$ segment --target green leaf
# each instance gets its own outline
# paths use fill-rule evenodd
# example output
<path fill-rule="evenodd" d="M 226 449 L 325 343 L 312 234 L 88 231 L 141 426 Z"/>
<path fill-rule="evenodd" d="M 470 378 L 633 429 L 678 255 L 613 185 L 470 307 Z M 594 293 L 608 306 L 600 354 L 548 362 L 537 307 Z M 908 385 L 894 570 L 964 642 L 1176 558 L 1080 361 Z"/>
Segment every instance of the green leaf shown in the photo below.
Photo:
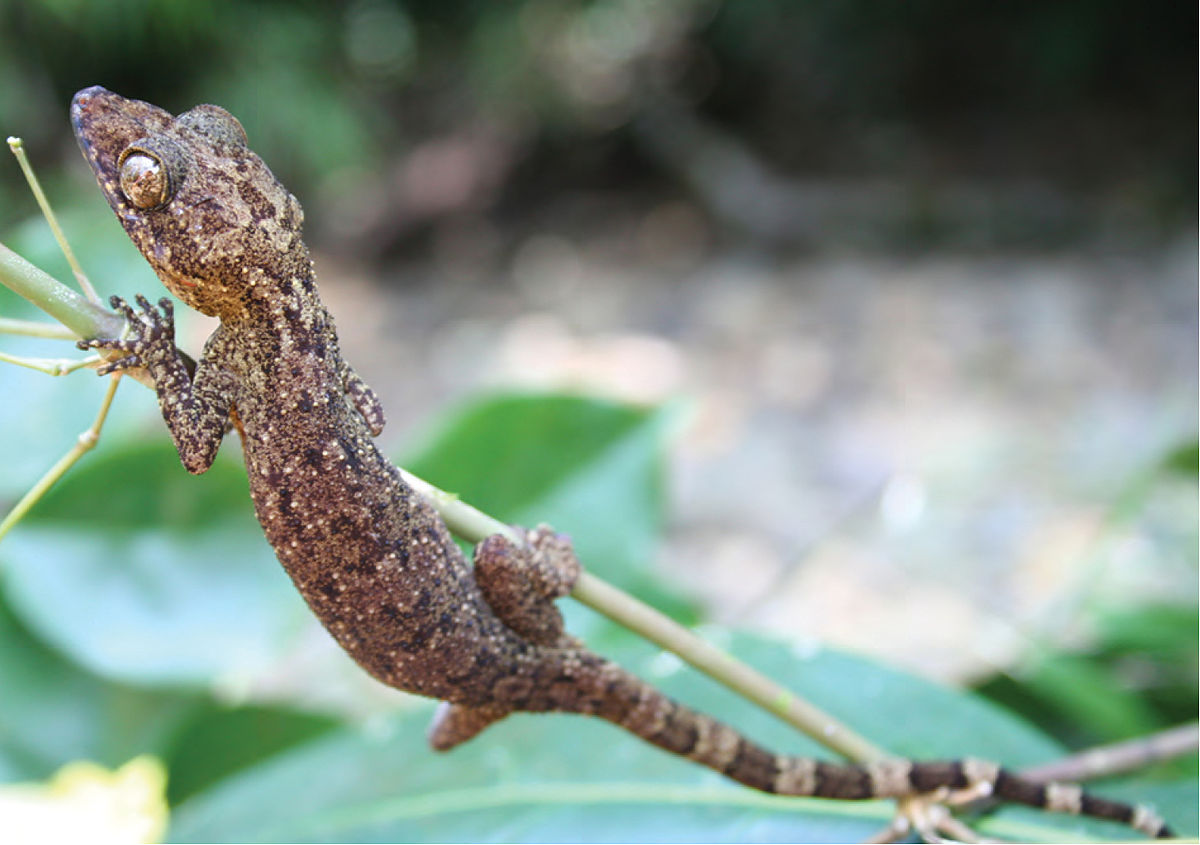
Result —
<path fill-rule="evenodd" d="M 111 766 L 120 765 L 139 753 L 160 751 L 169 736 L 194 707 L 194 697 L 138 689 L 106 681 L 76 667 L 33 637 L 14 615 L 4 596 L 0 597 L 0 782 L 44 778 L 69 761 L 86 758 Z"/>
<path fill-rule="evenodd" d="M 5 408 L 0 418 L 0 512 L 5 513 L 56 461 L 76 444 L 78 438 L 93 422 L 107 387 L 107 380 L 97 378 L 90 370 L 57 379 L 37 371 L 0 362 L 0 395 L 5 397 Z M 77 359 L 85 355 L 66 342 L 0 335 L 0 350 L 16 356 Z M 123 415 L 139 410 L 136 393 L 150 394 L 139 386 L 128 384 L 118 391 L 118 403 L 122 408 L 121 418 L 110 417 L 111 425 L 100 442 L 105 443 L 129 421 Z M 96 456 L 94 452 L 82 460 L 84 466 Z M 141 410 L 149 410 L 144 398 Z M 10 313 L 0 309 L 0 317 Z"/>
<path fill-rule="evenodd" d="M 288 748 L 326 733 L 342 723 L 333 717 L 277 707 L 259 706 L 228 707 L 210 702 L 200 709 L 178 730 L 163 757 L 169 768 L 168 799 L 172 805 L 238 771 Z"/>
<path fill-rule="evenodd" d="M 232 707 L 215 703 L 209 696 L 167 693 L 105 681 L 81 669 L 43 645 L 20 624 L 0 594 L 0 740 L 0 782 L 41 780 L 71 760 L 88 759 L 115 767 L 142 753 L 152 753 L 163 759 L 169 767 L 168 797 L 172 804 L 238 770 L 340 725 L 334 718 L 277 707 L 256 706 Z"/>
<path fill-rule="evenodd" d="M 978 690 L 1033 720 L 1075 748 L 1141 736 L 1194 718 L 1196 705 L 1197 606 L 1155 603 L 1140 606 L 1100 605 L 1089 610 L 1089 625 L 1093 629 L 1091 646 L 1078 653 L 1062 653 L 1044 649 L 1033 650 L 1015 671 L 990 678 Z"/>
<path fill-rule="evenodd" d="M 468 497 L 475 506 L 504 520 L 510 520 L 590 466 L 604 462 L 608 453 L 641 427 L 654 423 L 656 412 L 604 400 L 556 395 L 502 395 L 471 402 L 436 427 L 437 436 L 421 453 L 405 463 L 414 472 L 446 490 Z"/>
<path fill-rule="evenodd" d="M 473 402 L 438 426 L 438 435 L 424 451 L 402 464 L 418 475 L 504 521 L 528 525 L 546 522 L 569 534 L 584 564 L 597 574 L 688 624 L 697 620 L 696 609 L 653 575 L 652 565 L 664 518 L 662 445 L 665 433 L 675 416 L 672 410 L 649 409 L 602 400 L 558 395 L 501 395 Z M 579 631 L 591 637 L 592 629 Z"/>
<path fill-rule="evenodd" d="M 1163 468 L 1170 472 L 1195 480 L 1200 474 L 1200 441 L 1193 439 L 1178 446 L 1167 455 L 1163 462 Z"/>
<path fill-rule="evenodd" d="M 69 474 L 0 548 L 0 578 L 20 619 L 41 637 L 85 667 L 105 677 L 149 684 L 207 684 L 221 675 L 253 675 L 274 664 L 309 616 L 262 536 L 246 494 L 244 471 L 229 461 L 219 461 L 205 476 L 193 477 L 184 472 L 166 439 L 147 445 L 107 445 L 102 457 Z"/>
<path fill-rule="evenodd" d="M 1152 731 L 1159 725 L 1153 711 L 1137 690 L 1120 687 L 1104 667 L 1086 656 L 1063 654 L 1046 654 L 1034 662 L 1021 679 L 1023 687 L 1030 693 L 1044 700 L 1045 705 L 1068 713 L 1077 727 L 1089 731 L 1095 736 L 1123 738 L 1132 737 Z"/>
<path fill-rule="evenodd" d="M 244 470 L 234 459 L 221 456 L 208 471 L 197 477 L 186 472 L 159 419 L 159 435 L 147 441 L 106 442 L 102 451 L 86 464 L 75 468 L 64 482 L 52 489 L 31 513 L 29 524 L 82 529 L 120 531 L 164 528 L 183 531 L 202 531 L 254 525 Z"/>
<path fill-rule="evenodd" d="M 772 797 L 741 788 L 715 773 L 658 750 L 600 721 L 569 715 L 514 715 L 447 755 L 432 753 L 424 743 L 428 711 L 403 715 L 368 730 L 342 729 L 266 762 L 197 795 L 178 808 L 169 834 L 175 841 L 858 841 L 879 829 L 891 815 L 885 802 L 837 802 Z M 939 687 L 847 655 L 824 652 L 804 654 L 778 644 L 738 636 L 731 641 L 735 652 L 772 676 L 795 681 L 794 686 L 898 752 L 923 757 L 978 755 L 1020 766 L 1055 758 L 1060 749 L 1028 726 L 973 695 Z M 618 657 L 689 704 L 722 716 L 768 746 L 792 753 L 814 753 L 816 745 L 694 673 L 673 671 L 671 661 L 640 647 Z M 1005 812 L 982 826 L 993 835 L 1017 832 L 1053 842 L 1099 829 L 1113 836 L 1128 835 L 1122 828 L 1045 814 L 1011 817 Z M 1173 785 L 1160 793 L 1161 806 L 1183 830 L 1194 830 L 1194 783 Z M 1120 799 L 1136 789 L 1116 784 L 1103 793 Z"/>

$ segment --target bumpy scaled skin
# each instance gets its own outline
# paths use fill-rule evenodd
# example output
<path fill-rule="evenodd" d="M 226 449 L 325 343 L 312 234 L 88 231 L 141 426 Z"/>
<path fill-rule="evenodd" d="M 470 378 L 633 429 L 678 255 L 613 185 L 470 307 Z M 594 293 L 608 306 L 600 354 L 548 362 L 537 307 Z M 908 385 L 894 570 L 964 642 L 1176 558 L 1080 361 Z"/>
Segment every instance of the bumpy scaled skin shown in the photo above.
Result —
<path fill-rule="evenodd" d="M 176 117 L 157 107 L 94 87 L 77 93 L 70 110 L 77 138 L 112 209 L 168 289 L 186 303 L 221 320 L 191 377 L 174 346 L 170 302 L 155 307 L 139 296 L 138 311 L 113 298 L 130 323 L 130 338 L 83 343 L 122 353 L 102 371 L 143 366 L 155 380 L 162 412 L 186 469 L 196 474 L 209 468 L 231 419 L 242 437 L 252 499 L 267 538 L 308 604 L 344 649 L 371 674 L 390 686 L 444 700 L 429 736 L 436 749 L 451 748 L 512 711 L 567 711 L 600 716 L 667 750 L 687 756 L 753 788 L 776 793 L 853 799 L 906 796 L 967 788 L 1039 807 L 1090 814 L 1132 824 L 1152 836 L 1166 832 L 1160 820 L 1143 810 L 1083 795 L 1076 787 L 1032 785 L 988 764 L 969 761 L 932 763 L 891 761 L 858 768 L 772 754 L 707 716 L 689 710 L 567 636 L 552 600 L 569 592 L 580 570 L 567 541 L 545 528 L 529 533 L 525 548 L 496 535 L 479 544 L 473 572 L 432 507 L 413 491 L 372 443 L 384 420 L 376 397 L 340 357 L 332 319 L 317 296 L 298 203 L 248 147 L 239 122 L 221 108 L 204 104 Z"/>

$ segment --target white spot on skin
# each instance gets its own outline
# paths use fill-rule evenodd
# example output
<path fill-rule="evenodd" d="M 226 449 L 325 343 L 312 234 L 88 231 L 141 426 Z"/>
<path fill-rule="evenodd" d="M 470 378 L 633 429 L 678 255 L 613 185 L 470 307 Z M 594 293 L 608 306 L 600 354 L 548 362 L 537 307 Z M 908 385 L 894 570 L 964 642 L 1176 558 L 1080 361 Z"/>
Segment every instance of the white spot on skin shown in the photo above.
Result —
<path fill-rule="evenodd" d="M 1143 805 L 1139 805 L 1134 808 L 1134 813 L 1130 823 L 1133 828 L 1142 832 L 1149 836 L 1154 837 L 1158 836 L 1164 824 L 1163 819 Z"/>
<path fill-rule="evenodd" d="M 817 761 L 810 758 L 787 757 L 781 759 L 781 770 L 775 780 L 775 789 L 779 794 L 799 796 L 812 795 L 816 788 L 816 769 Z"/>
<path fill-rule="evenodd" d="M 898 797 L 910 794 L 912 790 L 910 776 L 912 769 L 912 764 L 905 760 L 883 760 L 870 764 L 867 769 L 872 785 L 872 792 L 881 797 Z"/>
<path fill-rule="evenodd" d="M 967 758 L 962 761 L 963 774 L 971 787 L 981 784 L 987 784 L 994 786 L 995 782 L 999 775 L 1000 768 L 997 764 L 987 761 L 974 758 Z"/>
<path fill-rule="evenodd" d="M 1046 787 L 1046 806 L 1049 810 L 1073 814 L 1078 814 L 1082 806 L 1082 791 L 1080 787 L 1074 785 L 1058 783 L 1048 783 Z"/>

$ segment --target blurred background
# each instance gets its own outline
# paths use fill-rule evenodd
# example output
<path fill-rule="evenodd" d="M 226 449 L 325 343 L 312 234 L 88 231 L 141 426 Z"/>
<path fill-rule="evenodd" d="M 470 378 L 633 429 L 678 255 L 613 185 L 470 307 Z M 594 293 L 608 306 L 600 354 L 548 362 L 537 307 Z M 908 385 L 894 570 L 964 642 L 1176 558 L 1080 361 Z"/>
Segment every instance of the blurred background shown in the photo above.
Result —
<path fill-rule="evenodd" d="M 338 319 L 345 354 L 381 396 L 390 418 L 383 442 L 395 455 L 416 449 L 448 407 L 490 390 L 562 390 L 675 409 L 665 468 L 665 533 L 648 561 L 688 606 L 687 618 L 850 648 L 935 679 L 974 685 L 1077 744 L 1133 734 L 1195 716 L 1197 513 L 1196 6 L 1115 2 L 902 3 L 684 0 L 502 3 L 369 0 L 341 3 L 0 0 L 0 129 L 23 138 L 55 202 L 86 245 L 92 226 L 119 240 L 105 208 L 71 137 L 65 109 L 74 90 L 94 84 L 180 112 L 202 101 L 224 105 L 243 122 L 253 146 L 303 204 L 324 298 Z M 40 224 L 16 166 L 0 167 L 0 233 L 14 247 Z M 93 274 L 103 294 L 154 290 L 151 282 Z M 195 321 L 180 344 L 197 351 L 209 327 Z M 1099 709 L 1080 702 L 1097 689 L 1111 693 Z"/>

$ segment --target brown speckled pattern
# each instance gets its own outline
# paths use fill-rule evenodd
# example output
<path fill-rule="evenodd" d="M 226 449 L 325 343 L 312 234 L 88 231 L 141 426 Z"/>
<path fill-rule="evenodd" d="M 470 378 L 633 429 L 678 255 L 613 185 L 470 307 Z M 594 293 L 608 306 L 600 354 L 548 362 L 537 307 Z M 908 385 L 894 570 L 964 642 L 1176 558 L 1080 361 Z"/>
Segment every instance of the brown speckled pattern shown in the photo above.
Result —
<path fill-rule="evenodd" d="M 444 700 L 429 734 L 435 749 L 453 748 L 512 711 L 569 711 L 602 717 L 671 752 L 681 754 L 758 790 L 849 799 L 900 796 L 983 785 L 1003 799 L 1134 823 L 1153 836 L 1166 830 L 1152 814 L 1064 789 L 1031 785 L 995 767 L 968 761 L 923 763 L 895 761 L 860 767 L 771 754 L 725 725 L 674 702 L 612 662 L 593 654 L 567 634 L 552 600 L 569 592 L 579 568 L 566 540 L 545 528 L 529 533 L 528 549 L 494 536 L 479 545 L 472 570 L 432 507 L 412 491 L 372 442 L 385 422 L 378 400 L 340 356 L 332 319 L 317 295 L 311 262 L 301 235 L 303 215 L 299 204 L 248 146 L 241 125 L 221 108 L 204 104 L 176 117 L 157 107 L 92 86 L 76 94 L 70 112 L 78 140 L 106 198 L 128 233 L 168 289 L 187 304 L 221 320 L 191 378 L 175 349 L 169 300 L 155 307 L 139 296 L 137 312 L 114 297 L 133 327 L 129 340 L 92 340 L 85 345 L 122 351 L 123 357 L 105 368 L 143 366 L 154 378 L 162 412 L 185 467 L 196 474 L 209 468 L 232 416 L 242 437 L 252 499 L 267 538 L 307 603 L 343 648 L 374 677 L 397 688 Z M 141 210 L 126 200 L 119 183 L 121 156 L 129 150 L 147 155 L 165 167 L 170 191 L 163 205 Z"/>

